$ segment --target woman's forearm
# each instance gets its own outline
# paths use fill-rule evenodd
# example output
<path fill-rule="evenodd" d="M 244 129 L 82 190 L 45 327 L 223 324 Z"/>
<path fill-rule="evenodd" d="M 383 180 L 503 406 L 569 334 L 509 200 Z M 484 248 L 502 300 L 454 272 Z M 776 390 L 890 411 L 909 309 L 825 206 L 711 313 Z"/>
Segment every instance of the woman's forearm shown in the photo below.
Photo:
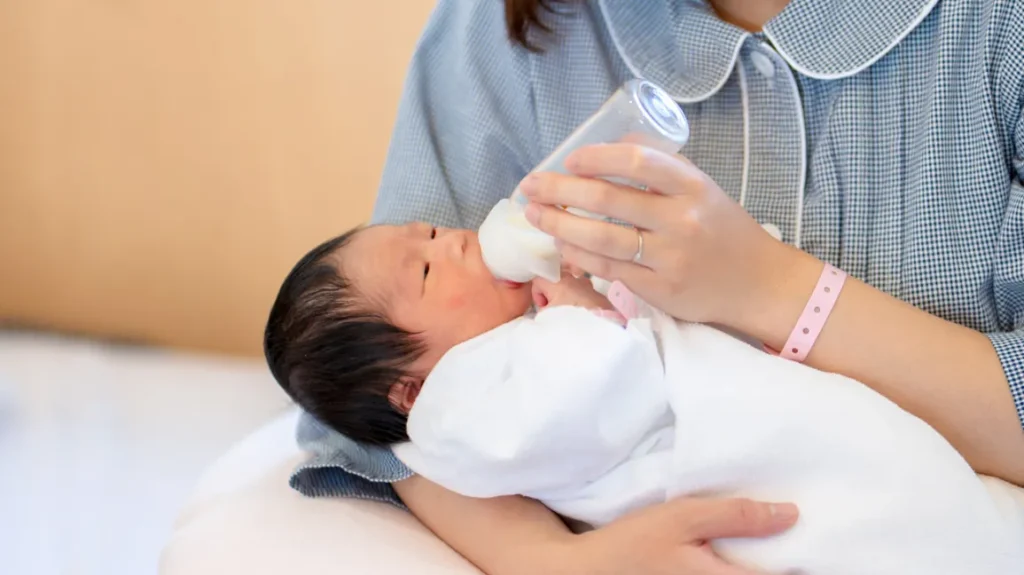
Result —
<path fill-rule="evenodd" d="M 678 498 L 628 514 L 607 525 L 582 535 L 572 534 L 554 514 L 538 502 L 518 497 L 475 499 L 453 493 L 425 479 L 415 477 L 393 484 L 400 497 L 419 519 L 445 542 L 489 575 L 626 575 L 740 573 L 750 572 L 729 565 L 706 550 L 706 542 L 720 538 L 755 538 L 776 535 L 790 529 L 798 519 L 798 510 L 790 504 L 756 502 L 742 499 Z"/>
<path fill-rule="evenodd" d="M 570 565 L 565 550 L 574 536 L 555 514 L 538 502 L 520 497 L 505 497 L 490 499 L 478 499 L 465 497 L 445 489 L 417 475 L 394 484 L 397 493 L 418 519 L 450 546 L 489 575 L 516 575 L 527 573 L 539 575 L 573 573 L 576 566 Z"/>
<path fill-rule="evenodd" d="M 933 426 L 957 448 L 977 472 L 999 477 L 1019 485 L 1024 484 L 1024 435 L 1001 363 L 989 339 L 984 334 L 931 315 L 850 277 L 807 361 L 809 365 L 827 371 L 840 373 L 859 380 Z M 822 270 L 821 261 L 787 246 L 792 264 L 778 268 L 764 293 L 765 299 L 734 326 L 778 350 L 784 345 Z"/>

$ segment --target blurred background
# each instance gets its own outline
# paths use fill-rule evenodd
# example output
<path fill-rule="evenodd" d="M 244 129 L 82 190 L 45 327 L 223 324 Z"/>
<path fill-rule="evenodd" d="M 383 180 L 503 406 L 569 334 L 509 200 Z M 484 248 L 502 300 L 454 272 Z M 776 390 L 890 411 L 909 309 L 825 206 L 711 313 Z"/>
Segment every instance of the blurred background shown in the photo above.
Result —
<path fill-rule="evenodd" d="M 0 0 L 0 574 L 151 574 L 176 514 L 202 470 L 238 439 L 288 406 L 260 360 L 260 339 L 264 318 L 281 279 L 297 258 L 316 243 L 368 218 L 391 130 L 406 65 L 433 1 L 369 2 L 333 0 Z"/>

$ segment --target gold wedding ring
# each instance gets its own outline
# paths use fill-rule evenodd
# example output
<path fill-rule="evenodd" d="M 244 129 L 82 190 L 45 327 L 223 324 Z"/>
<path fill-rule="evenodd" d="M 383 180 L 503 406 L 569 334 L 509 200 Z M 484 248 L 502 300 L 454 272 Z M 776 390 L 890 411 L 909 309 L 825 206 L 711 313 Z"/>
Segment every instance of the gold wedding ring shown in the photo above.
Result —
<path fill-rule="evenodd" d="M 644 248 L 644 238 L 641 230 L 633 226 L 633 227 L 637 234 L 637 248 L 635 254 L 632 259 L 632 262 L 636 264 L 640 264 L 643 256 Z"/>

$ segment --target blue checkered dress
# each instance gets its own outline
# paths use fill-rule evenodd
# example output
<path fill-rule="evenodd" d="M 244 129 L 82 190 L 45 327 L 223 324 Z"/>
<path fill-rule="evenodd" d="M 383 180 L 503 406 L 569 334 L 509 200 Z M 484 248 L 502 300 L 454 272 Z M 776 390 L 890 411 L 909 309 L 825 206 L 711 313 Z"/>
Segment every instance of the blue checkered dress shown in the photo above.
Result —
<path fill-rule="evenodd" d="M 924 310 L 988 334 L 1000 357 L 1021 415 L 1024 411 L 1024 1 L 1001 0 L 797 0 L 755 35 L 721 22 L 698 0 L 603 0 L 569 5 L 550 20 L 558 36 L 543 40 L 547 52 L 535 55 L 507 42 L 501 0 L 441 0 L 426 30 L 411 65 L 374 216 L 376 222 L 430 221 L 438 225 L 476 228 L 496 201 L 509 193 L 521 178 L 627 79 L 639 76 L 663 86 L 683 105 L 693 131 L 684 153 L 760 221 L 778 226 L 783 239 Z M 307 419 L 300 425 L 300 443 L 315 455 L 295 473 L 291 484 L 305 494 L 362 497 L 400 504 L 388 484 L 411 474 L 388 450 L 363 448 Z"/>

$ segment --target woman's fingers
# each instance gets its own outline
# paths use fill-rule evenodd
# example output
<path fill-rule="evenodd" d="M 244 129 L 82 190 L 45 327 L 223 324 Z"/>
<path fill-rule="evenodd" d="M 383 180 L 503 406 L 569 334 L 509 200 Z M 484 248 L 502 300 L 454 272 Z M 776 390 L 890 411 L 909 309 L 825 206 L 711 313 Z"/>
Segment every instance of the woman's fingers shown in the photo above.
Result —
<path fill-rule="evenodd" d="M 691 539 L 708 540 L 722 538 L 749 537 L 763 537 L 778 534 L 792 527 L 798 519 L 798 510 L 793 504 L 778 504 L 758 502 L 746 499 L 709 499 L 705 500 L 691 500 L 686 503 L 691 506 L 708 506 L 705 510 L 686 509 L 687 513 L 691 519 L 690 531 L 688 535 Z"/>
<path fill-rule="evenodd" d="M 591 571 L 637 573 L 683 573 L 697 575 L 758 575 L 753 571 L 730 565 L 715 553 L 708 542 L 718 537 L 752 537 L 772 535 L 782 532 L 794 523 L 797 512 L 789 506 L 770 507 L 766 504 L 725 499 L 710 499 L 682 497 L 629 514 L 572 542 L 577 548 L 575 566 L 581 561 L 592 561 L 596 567 L 584 570 Z M 790 519 L 781 519 L 789 513 Z"/>
<path fill-rule="evenodd" d="M 603 178 L 608 177 L 623 178 L 666 195 L 676 195 L 688 193 L 698 193 L 705 189 L 707 177 L 702 171 L 681 156 L 667 153 L 634 144 L 621 143 L 590 146 L 582 148 L 572 153 L 566 160 L 566 167 L 576 175 L 587 178 Z"/>
<path fill-rule="evenodd" d="M 575 245 L 588 251 L 617 260 L 632 261 L 640 245 L 636 229 L 577 216 L 564 210 L 531 203 L 526 210 L 526 217 L 535 227 L 567 244 Z M 649 253 L 648 246 L 645 246 L 645 253 Z"/>
<path fill-rule="evenodd" d="M 628 286 L 641 286 L 648 285 L 657 280 L 655 272 L 649 268 L 626 261 L 609 258 L 572 245 L 564 245 L 561 251 L 563 260 L 586 271 L 592 275 L 610 281 L 620 280 Z"/>
<path fill-rule="evenodd" d="M 614 219 L 629 222 L 640 227 L 653 228 L 661 218 L 666 207 L 666 198 L 631 187 L 612 183 L 602 179 L 583 178 L 553 173 L 537 173 L 529 175 L 522 183 L 520 188 L 533 202 L 554 206 L 568 206 L 600 214 Z"/>

